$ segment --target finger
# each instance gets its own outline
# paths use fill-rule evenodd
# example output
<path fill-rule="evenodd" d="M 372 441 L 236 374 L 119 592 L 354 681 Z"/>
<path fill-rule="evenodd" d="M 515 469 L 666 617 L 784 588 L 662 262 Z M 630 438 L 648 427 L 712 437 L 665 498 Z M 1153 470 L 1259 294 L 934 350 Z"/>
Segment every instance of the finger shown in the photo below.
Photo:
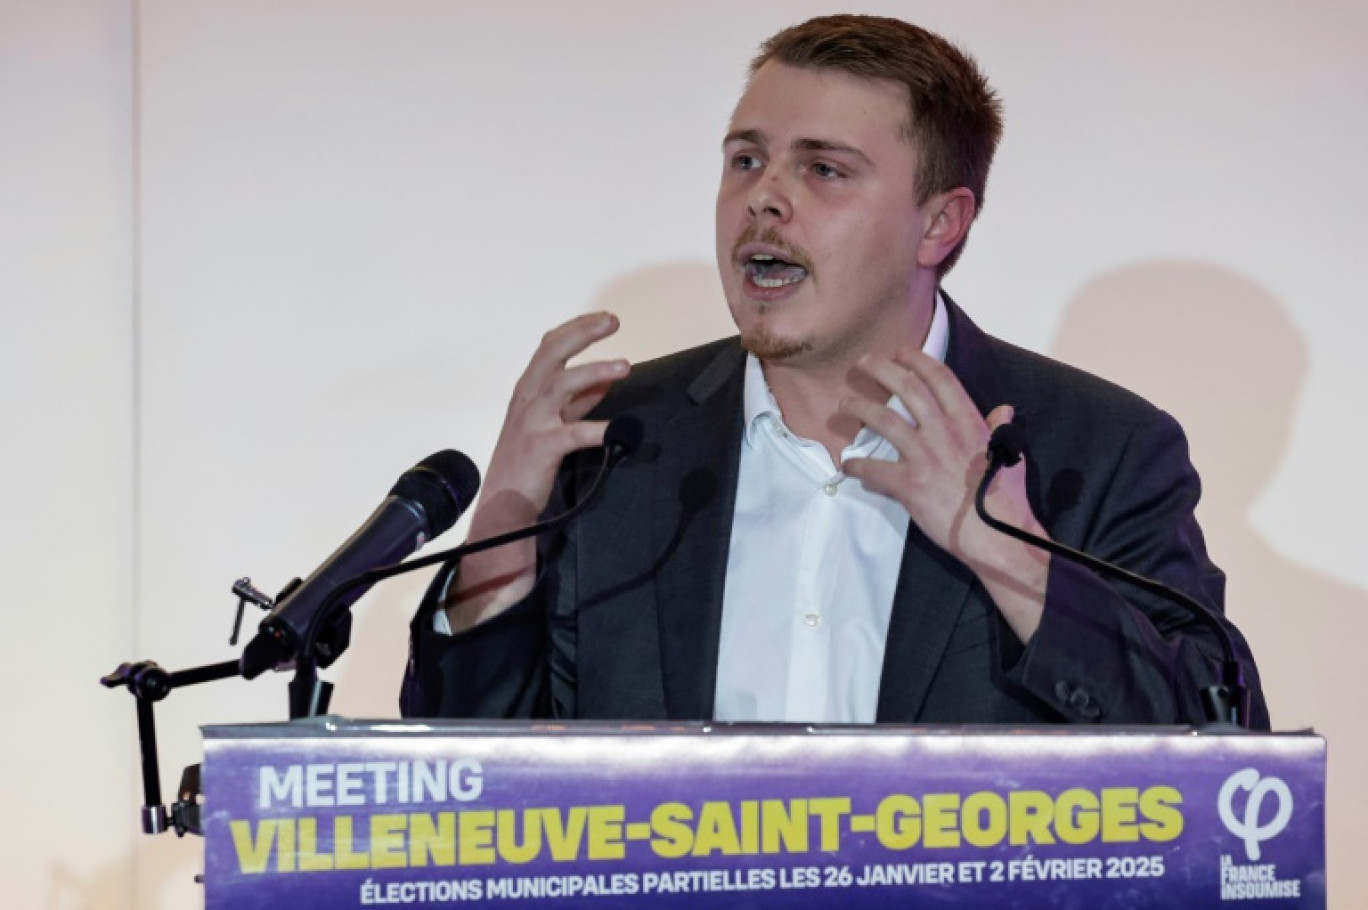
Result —
<path fill-rule="evenodd" d="M 523 377 L 534 385 L 541 385 L 556 371 L 563 369 L 568 360 L 584 351 L 593 343 L 607 337 L 617 331 L 620 323 L 615 315 L 603 312 L 581 315 L 552 329 L 545 334 Z"/>
<path fill-rule="evenodd" d="M 562 456 L 583 449 L 602 445 L 608 421 L 578 421 L 564 425 L 552 434 L 556 441 L 555 445 Z"/>
<path fill-rule="evenodd" d="M 916 373 L 889 360 L 879 357 L 865 357 L 857 365 L 857 370 L 870 378 L 891 395 L 898 397 L 918 425 L 934 422 L 939 408 L 936 397 Z"/>
<path fill-rule="evenodd" d="M 986 416 L 985 421 L 990 432 L 996 429 L 1003 424 L 1011 423 L 1014 417 L 1014 406 L 1004 404 L 996 407 Z"/>
<path fill-rule="evenodd" d="M 915 374 L 934 400 L 938 409 L 954 418 L 970 409 L 977 415 L 977 409 L 953 371 L 942 362 L 917 349 L 903 348 L 895 355 L 894 362 Z"/>
<path fill-rule="evenodd" d="M 841 400 L 838 406 L 841 412 L 852 416 L 887 440 L 905 458 L 909 458 L 918 447 L 917 428 L 905 418 L 885 405 L 876 403 L 863 398 L 853 397 Z"/>
<path fill-rule="evenodd" d="M 587 389 L 599 386 L 606 386 L 626 376 L 630 369 L 630 364 L 624 358 L 608 361 L 596 361 L 567 368 L 557 373 L 551 381 L 550 397 L 554 399 L 558 410 L 566 402 Z"/>
<path fill-rule="evenodd" d="M 602 401 L 611 387 L 611 383 L 602 383 L 582 390 L 576 394 L 561 408 L 560 418 L 563 423 L 570 423 L 580 420 Z"/>
<path fill-rule="evenodd" d="M 851 458 L 842 463 L 842 471 L 849 477 L 856 479 L 869 491 L 893 497 L 898 487 L 899 479 L 899 467 L 896 463 L 866 458 Z"/>

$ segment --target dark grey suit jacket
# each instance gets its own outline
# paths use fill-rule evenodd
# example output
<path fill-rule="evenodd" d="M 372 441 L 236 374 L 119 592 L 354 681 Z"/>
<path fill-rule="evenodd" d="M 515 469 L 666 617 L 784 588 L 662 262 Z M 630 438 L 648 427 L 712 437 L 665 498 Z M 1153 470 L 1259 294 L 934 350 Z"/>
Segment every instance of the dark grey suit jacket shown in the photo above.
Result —
<path fill-rule="evenodd" d="M 530 596 L 496 619 L 455 637 L 431 632 L 431 618 L 444 578 L 436 578 L 414 621 L 411 654 L 401 704 L 406 716 L 709 720 L 712 716 L 721 614 L 742 437 L 743 350 L 733 338 L 639 365 L 596 410 L 600 418 L 632 412 L 646 427 L 646 443 L 610 480 L 599 503 L 542 546 L 539 579 Z M 971 572 L 910 524 L 890 621 L 877 710 L 878 721 L 912 723 L 1102 722 L 1117 723 L 1198 723 L 1203 719 L 1198 692 L 1218 677 L 1219 642 L 1186 611 L 1055 558 L 1051 565 L 1044 617 L 1028 645 L 1017 640 Z M 1117 386 L 989 337 L 951 303 L 948 362 L 982 413 L 1009 402 L 1029 447 L 1027 488 L 1033 510 L 1053 538 L 1177 587 L 1220 612 L 1225 578 L 1209 560 L 1193 512 L 1200 490 L 1181 429 L 1171 417 Z M 548 515 L 566 508 L 591 481 L 601 456 L 586 451 L 564 462 Z M 1249 648 L 1233 629 L 1254 694 L 1254 724 L 1265 729 L 1269 721 Z"/>

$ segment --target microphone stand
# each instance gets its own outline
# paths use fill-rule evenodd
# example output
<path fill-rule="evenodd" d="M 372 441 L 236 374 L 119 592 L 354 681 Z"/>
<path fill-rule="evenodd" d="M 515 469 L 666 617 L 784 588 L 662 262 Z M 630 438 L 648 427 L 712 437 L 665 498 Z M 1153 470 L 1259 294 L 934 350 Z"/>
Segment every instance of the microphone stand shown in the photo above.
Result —
<path fill-rule="evenodd" d="M 159 834 L 173 827 L 179 837 L 187 833 L 202 834 L 199 801 L 199 764 L 184 768 L 176 802 L 168 807 L 162 803 L 154 710 L 154 705 L 177 688 L 229 678 L 240 675 L 239 661 L 234 660 L 169 673 L 153 661 L 125 663 L 99 681 L 107 688 L 127 687 L 136 700 L 144 802 L 140 815 L 144 834 Z"/>
<path fill-rule="evenodd" d="M 381 580 L 440 563 L 454 563 L 465 556 L 539 534 L 560 527 L 584 511 L 595 500 L 610 472 L 641 444 L 643 430 L 639 421 L 623 414 L 611 423 L 606 434 L 603 460 L 587 493 L 566 512 L 531 526 L 409 561 L 363 573 L 343 582 L 327 596 L 310 619 L 300 647 L 292 650 L 296 673 L 289 687 L 289 717 L 295 719 L 314 717 L 326 711 L 333 684 L 318 679 L 316 649 L 322 631 L 339 611 L 351 607 L 340 600 L 346 593 Z M 154 706 L 176 688 L 242 676 L 242 658 L 173 672 L 151 661 L 124 663 L 99 681 L 107 688 L 126 687 L 136 700 L 144 802 L 140 815 L 144 834 L 160 834 L 172 827 L 180 837 L 187 833 L 202 834 L 199 797 L 200 765 L 191 765 L 184 770 L 176 801 L 168 807 L 162 803 Z M 237 640 L 245 602 L 250 601 L 268 610 L 273 602 L 256 591 L 245 577 L 235 584 L 232 591 L 240 597 L 231 644 Z M 288 668 L 288 660 L 278 663 L 276 669 Z"/>
<path fill-rule="evenodd" d="M 202 833 L 200 813 L 200 764 L 184 768 L 176 802 L 167 807 L 162 800 L 154 705 L 178 688 L 242 676 L 240 658 L 178 671 L 167 671 L 154 661 L 126 662 L 99 680 L 105 688 L 126 687 L 136 700 L 141 771 L 144 798 L 140 816 L 143 834 L 159 834 L 174 828 L 178 836 Z M 455 562 L 466 555 L 522 539 L 559 527 L 578 515 L 591 503 L 608 472 L 626 455 L 609 452 L 586 496 L 569 511 L 533 526 L 353 577 L 331 592 L 310 622 L 305 640 L 295 659 L 295 675 L 289 686 L 289 719 L 312 718 L 326 711 L 333 685 L 317 676 L 318 663 L 314 653 L 318 637 L 346 591 L 439 563 Z"/>
<path fill-rule="evenodd" d="M 1222 646 L 1223 656 L 1219 683 L 1201 689 L 1201 697 L 1208 724 L 1215 728 L 1249 729 L 1250 695 L 1230 632 L 1212 610 L 1193 598 L 1158 581 L 1135 573 L 1055 541 L 1040 537 L 998 520 L 987 512 L 985 502 L 987 491 L 999 469 L 1017 464 L 1023 455 L 1023 446 L 1019 431 L 1011 424 L 1003 424 L 993 431 L 988 448 L 988 465 L 976 492 L 975 509 L 980 519 L 994 529 L 1008 536 L 1090 569 L 1099 574 L 1128 583 L 1168 601 L 1183 606 L 1214 632 Z"/>

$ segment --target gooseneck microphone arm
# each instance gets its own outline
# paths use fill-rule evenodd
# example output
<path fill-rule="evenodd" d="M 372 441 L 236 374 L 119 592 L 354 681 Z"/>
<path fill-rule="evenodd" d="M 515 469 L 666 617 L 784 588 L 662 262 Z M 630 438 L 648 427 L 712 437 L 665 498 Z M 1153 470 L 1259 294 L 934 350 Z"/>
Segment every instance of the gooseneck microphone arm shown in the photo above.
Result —
<path fill-rule="evenodd" d="M 988 446 L 988 465 L 976 492 L 975 509 L 981 520 L 994 529 L 1008 536 L 1090 569 L 1099 574 L 1125 582 L 1163 599 L 1182 606 L 1214 632 L 1223 650 L 1220 683 L 1201 689 L 1203 708 L 1210 724 L 1248 728 L 1250 720 L 1250 695 L 1234 641 L 1225 625 L 1211 609 L 1193 598 L 1158 581 L 1135 573 L 1055 541 L 1040 537 L 998 520 L 987 512 L 985 502 L 987 491 L 999 470 L 1016 464 L 1022 459 L 1024 446 L 1019 429 L 1009 423 L 997 427 L 991 435 Z"/>
<path fill-rule="evenodd" d="M 318 637 L 338 610 L 348 592 L 377 583 L 382 580 L 439 564 L 452 564 L 467 556 L 535 536 L 561 527 L 579 515 L 595 501 L 607 478 L 617 466 L 639 447 L 644 432 L 640 421 L 629 415 L 620 415 L 612 420 L 605 432 L 603 460 L 588 490 L 571 508 L 560 514 L 527 527 L 462 545 L 398 564 L 369 571 L 347 580 L 333 590 L 310 620 L 296 664 L 296 674 L 290 688 L 290 718 L 315 716 L 321 707 L 314 647 Z"/>

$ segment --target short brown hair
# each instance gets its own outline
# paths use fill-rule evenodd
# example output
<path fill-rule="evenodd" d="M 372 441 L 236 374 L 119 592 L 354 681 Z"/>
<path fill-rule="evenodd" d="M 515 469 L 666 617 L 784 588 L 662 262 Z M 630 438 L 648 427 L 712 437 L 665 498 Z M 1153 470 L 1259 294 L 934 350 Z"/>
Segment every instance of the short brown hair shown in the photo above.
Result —
<path fill-rule="evenodd" d="M 795 67 L 838 70 L 860 78 L 887 81 L 906 86 L 909 93 L 909 118 L 903 126 L 905 136 L 914 144 L 920 161 L 917 182 L 919 202 L 960 186 L 973 192 L 977 210 L 982 210 L 989 169 L 1003 129 L 1002 104 L 973 59 L 942 37 L 904 21 L 885 17 L 844 14 L 815 18 L 782 30 L 763 44 L 750 66 L 751 77 L 767 62 L 774 61 Z M 963 249 L 963 240 L 939 266 L 941 276 L 954 265 Z"/>

